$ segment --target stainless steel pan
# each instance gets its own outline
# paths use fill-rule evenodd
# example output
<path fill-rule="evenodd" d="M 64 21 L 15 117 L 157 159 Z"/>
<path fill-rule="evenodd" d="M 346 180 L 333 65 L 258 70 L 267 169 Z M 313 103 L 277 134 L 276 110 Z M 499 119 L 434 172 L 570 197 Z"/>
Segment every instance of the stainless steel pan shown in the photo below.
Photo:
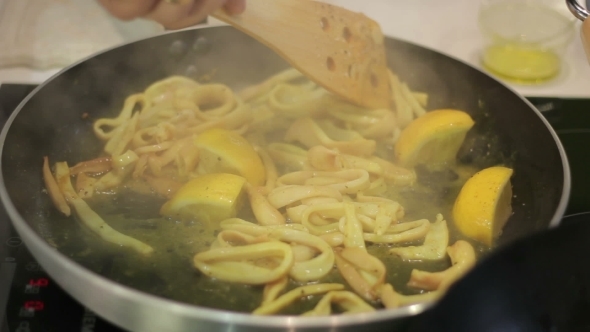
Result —
<path fill-rule="evenodd" d="M 127 94 L 143 90 L 149 83 L 173 74 L 182 74 L 197 78 L 216 69 L 215 80 L 237 88 L 260 81 L 286 67 L 286 63 L 271 51 L 231 27 L 217 27 L 173 33 L 125 45 L 86 59 L 66 69 L 39 87 L 26 98 L 10 118 L 1 135 L 2 148 L 0 196 L 17 230 L 29 249 L 56 282 L 75 298 L 101 316 L 126 329 L 140 331 L 352 331 L 361 328 L 365 331 L 391 330 L 405 324 L 407 319 L 427 309 L 430 305 L 416 305 L 396 310 L 383 310 L 376 313 L 318 318 L 284 317 L 257 317 L 247 314 L 215 310 L 173 301 L 137 289 L 132 282 L 117 282 L 105 270 L 107 263 L 100 255 L 89 254 L 85 257 L 68 257 L 52 246 L 56 237 L 83 238 L 85 233 L 78 224 L 54 211 L 44 190 L 41 174 L 42 156 L 49 155 L 55 160 L 81 161 L 97 154 L 101 147 L 91 132 L 91 122 L 81 115 L 85 113 L 91 118 L 116 114 Z M 463 162 L 477 162 L 483 167 L 506 161 L 514 168 L 513 187 L 513 203 L 514 211 L 499 241 L 500 246 L 531 233 L 558 225 L 566 207 L 570 188 L 570 175 L 565 153 L 555 133 L 540 113 L 528 102 L 509 88 L 483 73 L 455 59 L 403 41 L 386 39 L 389 65 L 410 87 L 430 94 L 430 108 L 455 107 L 469 112 L 476 122 L 460 155 Z"/>

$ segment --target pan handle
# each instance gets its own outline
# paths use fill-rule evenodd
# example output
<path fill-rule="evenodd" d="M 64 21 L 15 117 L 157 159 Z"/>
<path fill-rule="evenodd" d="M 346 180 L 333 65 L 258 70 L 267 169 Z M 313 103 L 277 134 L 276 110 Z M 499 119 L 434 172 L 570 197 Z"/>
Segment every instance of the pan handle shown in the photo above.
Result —
<path fill-rule="evenodd" d="M 590 64 L 590 19 L 588 19 L 590 13 L 575 0 L 566 0 L 566 3 L 569 9 L 576 18 L 580 19 L 583 23 L 581 29 L 582 42 L 589 62 Z"/>

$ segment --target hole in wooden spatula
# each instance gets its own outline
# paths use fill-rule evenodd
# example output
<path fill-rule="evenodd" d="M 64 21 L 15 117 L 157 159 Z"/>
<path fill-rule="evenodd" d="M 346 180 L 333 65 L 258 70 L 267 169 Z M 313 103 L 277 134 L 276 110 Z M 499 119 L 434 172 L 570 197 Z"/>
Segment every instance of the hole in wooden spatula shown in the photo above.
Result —
<path fill-rule="evenodd" d="M 343 30 L 343 34 L 342 35 L 344 39 L 346 42 L 350 42 L 352 38 L 352 34 L 349 28 L 347 27 L 346 26 Z"/>
<path fill-rule="evenodd" d="M 352 38 L 352 33 L 348 27 L 345 27 L 342 31 L 342 38 L 348 43 L 350 43 L 350 41 Z"/>

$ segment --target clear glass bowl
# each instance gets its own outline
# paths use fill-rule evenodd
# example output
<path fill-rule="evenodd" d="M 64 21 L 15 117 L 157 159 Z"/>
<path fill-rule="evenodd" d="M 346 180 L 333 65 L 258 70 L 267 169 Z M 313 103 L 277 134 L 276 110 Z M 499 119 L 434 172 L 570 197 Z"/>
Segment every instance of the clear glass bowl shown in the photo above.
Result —
<path fill-rule="evenodd" d="M 557 76 L 562 68 L 562 59 L 565 50 L 574 37 L 574 31 L 575 19 L 559 9 L 567 10 L 563 1 L 551 0 L 483 0 L 479 12 L 479 25 L 485 41 L 481 56 L 482 66 L 492 73 L 504 79 L 514 82 L 525 84 L 535 84 L 544 82 Z"/>

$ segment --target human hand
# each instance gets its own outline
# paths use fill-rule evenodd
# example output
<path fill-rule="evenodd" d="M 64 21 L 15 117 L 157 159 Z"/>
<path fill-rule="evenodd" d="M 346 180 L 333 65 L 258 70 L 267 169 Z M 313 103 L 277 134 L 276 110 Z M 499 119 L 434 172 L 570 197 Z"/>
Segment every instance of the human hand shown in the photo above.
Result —
<path fill-rule="evenodd" d="M 171 30 L 178 29 L 194 25 L 205 19 L 206 16 L 223 6 L 229 14 L 240 14 L 245 8 L 245 0 L 97 0 L 114 16 L 123 20 L 130 20 L 141 17 L 151 19 L 161 24 L 166 28 Z"/>

